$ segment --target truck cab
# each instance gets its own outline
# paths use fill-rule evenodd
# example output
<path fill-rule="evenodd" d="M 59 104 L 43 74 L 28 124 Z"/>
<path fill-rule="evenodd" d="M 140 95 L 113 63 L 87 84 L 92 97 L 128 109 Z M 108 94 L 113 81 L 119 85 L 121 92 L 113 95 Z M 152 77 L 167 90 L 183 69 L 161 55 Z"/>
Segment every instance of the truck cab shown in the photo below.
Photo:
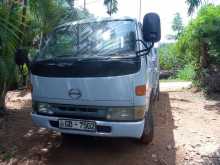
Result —
<path fill-rule="evenodd" d="M 33 107 L 32 118 L 33 122 L 39 126 L 66 134 L 75 134 L 106 137 L 122 137 L 139 139 L 145 143 L 149 143 L 153 137 L 153 121 L 151 109 L 152 99 L 158 89 L 158 81 L 155 70 L 155 62 L 158 67 L 158 62 L 153 59 L 156 55 L 153 49 L 153 43 L 160 40 L 160 25 L 159 16 L 151 12 L 144 17 L 143 28 L 137 20 L 130 18 L 113 18 L 89 20 L 84 20 L 67 23 L 56 28 L 48 37 L 37 56 L 31 63 L 31 76 Z"/>

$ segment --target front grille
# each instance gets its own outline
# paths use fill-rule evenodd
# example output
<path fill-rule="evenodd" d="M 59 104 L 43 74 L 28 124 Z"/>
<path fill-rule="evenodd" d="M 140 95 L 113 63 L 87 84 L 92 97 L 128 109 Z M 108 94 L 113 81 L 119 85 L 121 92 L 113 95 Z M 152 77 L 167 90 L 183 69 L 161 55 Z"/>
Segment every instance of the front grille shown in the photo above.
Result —
<path fill-rule="evenodd" d="M 54 106 L 57 108 L 62 111 L 76 112 L 89 113 L 87 112 L 92 113 L 97 113 L 98 109 L 94 108 L 90 108 L 82 107 L 84 108 L 78 107 L 64 106 Z"/>
<path fill-rule="evenodd" d="M 63 105 L 52 105 L 53 109 L 52 109 L 54 113 L 53 116 L 62 117 L 74 118 L 91 119 L 98 120 L 106 120 L 107 113 L 107 109 L 106 108 L 98 107 L 93 107 L 81 106 Z"/>

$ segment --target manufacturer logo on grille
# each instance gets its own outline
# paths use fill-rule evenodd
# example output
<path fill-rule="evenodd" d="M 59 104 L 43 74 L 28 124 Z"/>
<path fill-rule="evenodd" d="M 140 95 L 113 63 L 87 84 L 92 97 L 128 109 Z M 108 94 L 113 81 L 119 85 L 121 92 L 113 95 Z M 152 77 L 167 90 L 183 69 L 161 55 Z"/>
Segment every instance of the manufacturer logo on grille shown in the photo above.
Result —
<path fill-rule="evenodd" d="M 78 89 L 70 89 L 68 93 L 69 97 L 71 97 L 73 99 L 79 99 L 82 95 L 80 90 Z"/>

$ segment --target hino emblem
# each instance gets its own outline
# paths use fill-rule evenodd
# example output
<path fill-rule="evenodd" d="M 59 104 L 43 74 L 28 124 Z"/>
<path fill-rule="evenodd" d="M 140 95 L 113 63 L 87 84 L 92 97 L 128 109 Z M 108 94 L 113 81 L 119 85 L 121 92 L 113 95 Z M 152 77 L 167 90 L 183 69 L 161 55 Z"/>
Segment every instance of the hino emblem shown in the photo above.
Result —
<path fill-rule="evenodd" d="M 71 97 L 73 99 L 79 99 L 81 96 L 81 91 L 78 89 L 70 89 L 68 93 L 69 97 Z"/>

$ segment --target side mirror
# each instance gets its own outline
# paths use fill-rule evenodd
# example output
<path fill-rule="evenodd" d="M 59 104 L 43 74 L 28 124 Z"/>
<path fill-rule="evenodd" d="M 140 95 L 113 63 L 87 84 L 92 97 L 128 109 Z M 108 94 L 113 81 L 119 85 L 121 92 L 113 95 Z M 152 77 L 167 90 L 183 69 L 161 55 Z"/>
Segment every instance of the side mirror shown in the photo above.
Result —
<path fill-rule="evenodd" d="M 143 21 L 143 37 L 146 42 L 152 42 L 154 43 L 160 41 L 161 37 L 161 29 L 160 18 L 158 14 L 154 13 L 149 13 L 145 15 Z"/>

